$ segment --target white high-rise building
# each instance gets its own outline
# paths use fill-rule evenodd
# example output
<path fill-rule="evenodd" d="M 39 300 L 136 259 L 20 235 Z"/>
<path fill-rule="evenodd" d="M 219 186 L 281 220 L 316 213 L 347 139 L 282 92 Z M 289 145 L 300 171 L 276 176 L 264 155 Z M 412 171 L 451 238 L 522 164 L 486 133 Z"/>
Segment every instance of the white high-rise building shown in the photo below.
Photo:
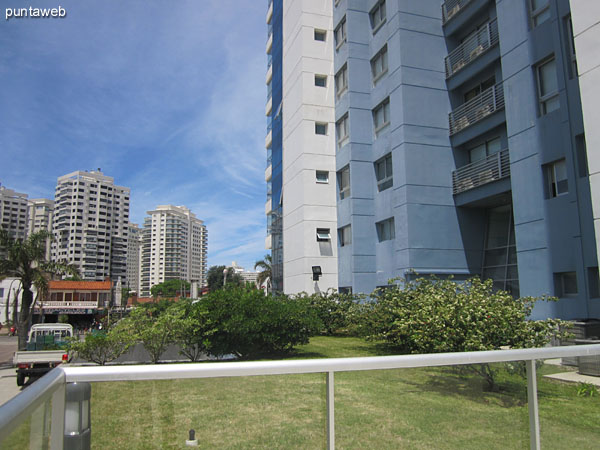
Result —
<path fill-rule="evenodd" d="M 126 284 L 122 287 L 126 287 L 131 291 L 140 292 L 140 272 L 142 235 L 142 231 L 137 224 L 131 223 L 129 225 L 128 241 L 127 264 L 127 273 Z"/>
<path fill-rule="evenodd" d="M 28 234 L 30 234 L 42 231 L 52 232 L 52 221 L 54 209 L 54 201 L 49 199 L 45 199 L 30 199 L 28 206 Z M 50 259 L 51 249 L 51 241 L 47 239 L 46 246 L 46 259 Z"/>
<path fill-rule="evenodd" d="M 334 36 L 331 1 L 297 0 L 276 0 L 268 3 L 267 21 L 269 33 L 266 50 L 269 55 L 267 74 L 268 97 L 266 111 L 269 120 L 266 142 L 268 165 L 266 172 L 268 230 L 267 247 L 272 250 L 273 290 L 289 293 L 325 291 L 338 286 L 336 188 L 336 151 L 335 86 L 333 66 Z M 337 139 L 343 140 L 348 126 L 342 121 L 338 124 Z M 313 269 L 322 272 L 319 281 L 313 280 Z"/>
<path fill-rule="evenodd" d="M 149 296 L 151 287 L 171 279 L 182 279 L 192 282 L 197 282 L 201 286 L 206 285 L 207 261 L 207 230 L 202 220 L 198 219 L 186 206 L 161 205 L 154 210 L 146 212 L 149 216 L 145 219 L 142 234 L 142 254 L 140 288 L 140 296 Z"/>
<path fill-rule="evenodd" d="M 0 226 L 9 232 L 13 238 L 24 239 L 27 235 L 28 194 L 14 192 L 16 191 L 0 186 Z"/>
<path fill-rule="evenodd" d="M 99 170 L 90 172 L 84 171 L 77 171 L 58 178 L 55 196 L 55 208 L 53 220 L 53 232 L 54 238 L 51 249 L 51 258 L 55 261 L 65 261 L 78 267 L 84 280 L 103 280 L 109 276 L 114 282 L 120 278 L 125 281 L 126 267 L 130 196 L 130 188 L 115 186 L 113 177 L 108 177 Z"/>

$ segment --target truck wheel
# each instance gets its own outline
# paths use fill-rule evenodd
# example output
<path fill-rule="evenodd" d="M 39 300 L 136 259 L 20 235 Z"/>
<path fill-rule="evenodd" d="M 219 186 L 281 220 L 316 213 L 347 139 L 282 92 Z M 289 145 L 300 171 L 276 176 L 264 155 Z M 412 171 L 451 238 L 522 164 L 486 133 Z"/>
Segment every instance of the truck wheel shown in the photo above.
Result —
<path fill-rule="evenodd" d="M 23 386 L 25 383 L 25 374 L 21 373 L 17 373 L 17 386 Z"/>

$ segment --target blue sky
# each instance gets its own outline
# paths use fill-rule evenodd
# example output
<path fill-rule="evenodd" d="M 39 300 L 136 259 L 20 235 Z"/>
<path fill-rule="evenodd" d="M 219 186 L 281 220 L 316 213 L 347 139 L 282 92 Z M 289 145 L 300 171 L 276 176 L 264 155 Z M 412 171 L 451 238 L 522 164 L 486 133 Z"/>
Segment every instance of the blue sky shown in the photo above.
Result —
<path fill-rule="evenodd" d="M 60 0 L 3 0 L 0 4 L 0 161 L 0 184 L 33 197 L 52 198 L 57 177 L 73 171 L 99 169 L 115 179 L 115 184 L 131 188 L 131 221 L 141 224 L 146 212 L 160 204 L 186 205 L 207 224 L 209 235 L 209 265 L 229 264 L 234 260 L 249 269 L 268 252 L 264 248 L 266 228 L 264 171 L 266 160 L 265 140 L 266 0 Z M 56 7 L 60 4 L 68 12 L 65 19 L 4 19 L 6 7 Z"/>

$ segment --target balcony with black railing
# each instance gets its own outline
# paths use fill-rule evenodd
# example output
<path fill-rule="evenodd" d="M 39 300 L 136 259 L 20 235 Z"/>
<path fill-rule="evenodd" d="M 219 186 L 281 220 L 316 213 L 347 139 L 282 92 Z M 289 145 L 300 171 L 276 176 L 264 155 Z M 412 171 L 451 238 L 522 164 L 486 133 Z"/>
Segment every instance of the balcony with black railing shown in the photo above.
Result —
<path fill-rule="evenodd" d="M 468 127 L 482 120 L 488 116 L 504 108 L 505 105 L 503 87 L 502 82 L 485 90 L 475 97 L 461 105 L 449 114 L 449 133 L 451 136 Z"/>
<path fill-rule="evenodd" d="M 510 177 L 510 168 L 509 151 L 506 149 L 489 156 L 481 160 L 471 163 L 456 170 L 452 173 L 453 193 L 455 195 L 504 178 Z"/>

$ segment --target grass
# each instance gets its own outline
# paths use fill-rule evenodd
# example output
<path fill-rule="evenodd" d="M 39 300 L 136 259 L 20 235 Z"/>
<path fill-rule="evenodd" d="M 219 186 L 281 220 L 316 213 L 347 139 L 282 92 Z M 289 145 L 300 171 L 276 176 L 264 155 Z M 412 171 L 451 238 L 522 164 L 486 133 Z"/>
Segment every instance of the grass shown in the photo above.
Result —
<path fill-rule="evenodd" d="M 151 449 L 182 448 L 190 428 L 195 428 L 201 448 L 325 448 L 325 376 L 321 374 L 142 382 L 98 383 L 93 385 L 92 414 L 92 446 L 96 449 Z M 483 380 L 450 368 L 428 368 L 397 370 L 339 373 L 335 375 L 336 417 L 336 443 L 338 448 L 419 449 L 459 448 L 494 449 L 529 448 L 529 433 L 526 384 L 522 378 L 504 373 L 501 377 L 502 391 L 487 392 Z M 543 448 L 597 448 L 600 432 L 597 421 L 600 404 L 597 398 L 577 397 L 577 387 L 540 378 L 538 387 Z M 293 358 L 374 356 L 386 353 L 383 348 L 356 338 L 315 337 L 308 345 L 299 348 Z M 556 371 L 552 366 L 543 366 L 541 373 Z"/>
<path fill-rule="evenodd" d="M 137 382 L 94 383 L 92 387 L 92 449 L 183 449 L 189 428 L 195 428 L 200 449 L 293 448 L 317 449 L 326 447 L 325 374 Z M 335 375 L 336 447 L 354 449 L 525 449 L 529 447 L 529 431 L 526 383 L 521 377 L 502 372 L 499 379 L 502 389 L 497 392 L 488 392 L 482 379 L 453 367 L 339 373 Z M 600 437 L 598 421 L 600 406 L 599 397 L 577 397 L 577 385 L 561 383 L 539 377 L 538 384 L 542 446 L 546 449 L 597 448 Z M 292 358 L 376 356 L 386 354 L 384 348 L 357 338 L 314 337 L 309 344 L 299 348 Z M 539 370 L 543 374 L 565 369 L 546 365 Z M 27 448 L 17 445 L 2 448 Z"/>

